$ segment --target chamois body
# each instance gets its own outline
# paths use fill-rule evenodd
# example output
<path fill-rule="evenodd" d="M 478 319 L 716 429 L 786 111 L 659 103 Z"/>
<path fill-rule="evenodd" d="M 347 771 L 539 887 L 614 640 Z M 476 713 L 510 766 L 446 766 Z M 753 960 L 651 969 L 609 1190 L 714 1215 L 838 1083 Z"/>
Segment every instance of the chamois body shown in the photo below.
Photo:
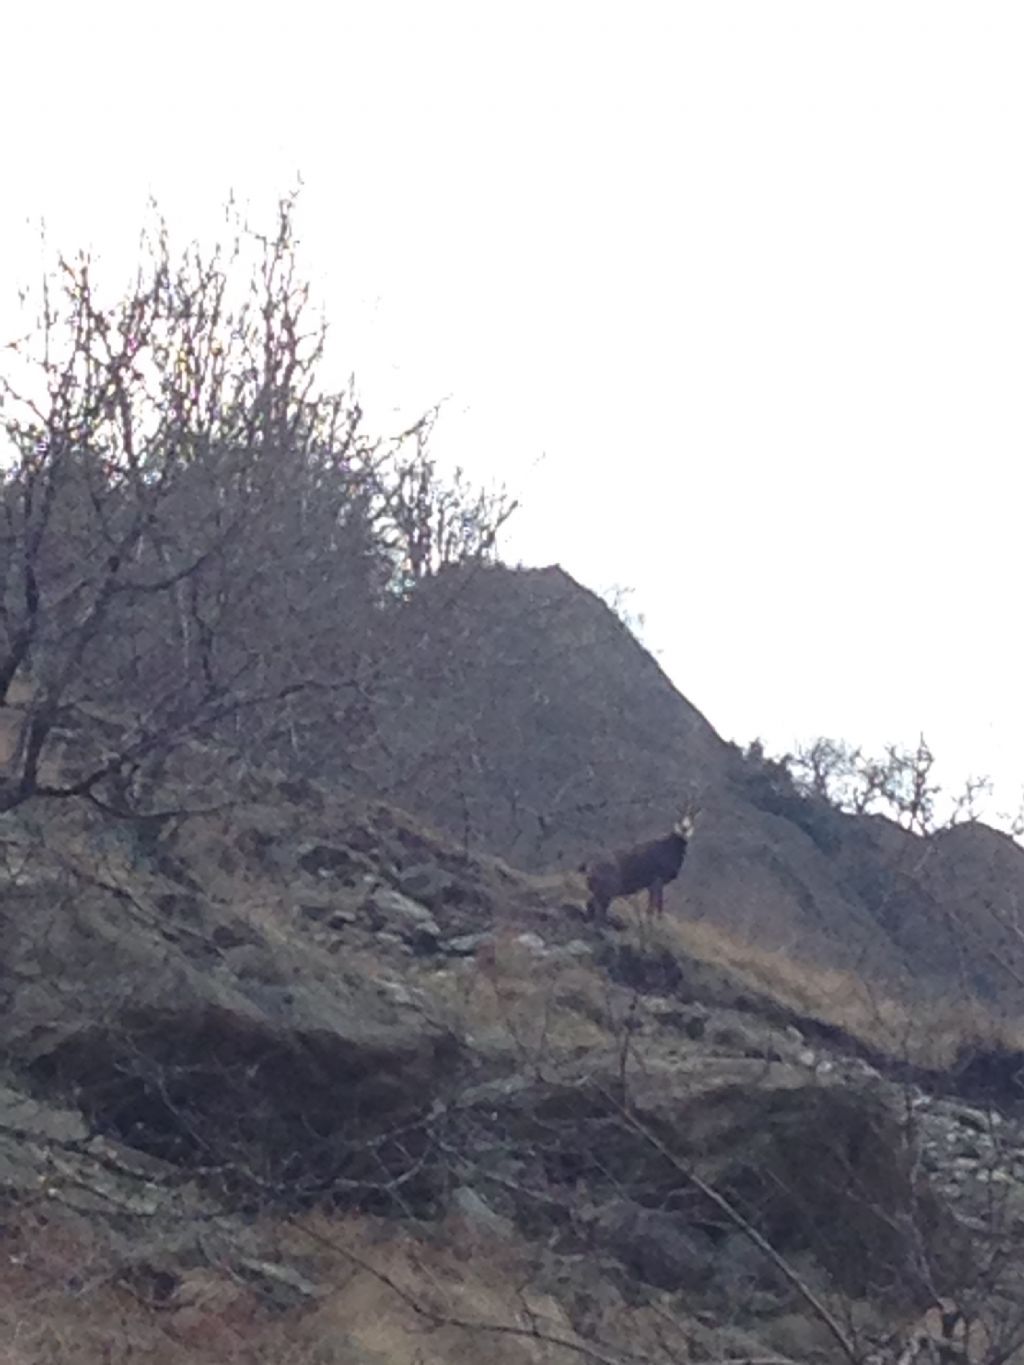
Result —
<path fill-rule="evenodd" d="M 652 913 L 663 914 L 663 887 L 677 877 L 686 855 L 689 839 L 693 829 L 695 814 L 691 812 L 683 816 L 669 835 L 622 850 L 583 866 L 590 895 L 587 904 L 588 917 L 604 919 L 612 900 L 646 889 L 648 893 L 648 910 Z"/>

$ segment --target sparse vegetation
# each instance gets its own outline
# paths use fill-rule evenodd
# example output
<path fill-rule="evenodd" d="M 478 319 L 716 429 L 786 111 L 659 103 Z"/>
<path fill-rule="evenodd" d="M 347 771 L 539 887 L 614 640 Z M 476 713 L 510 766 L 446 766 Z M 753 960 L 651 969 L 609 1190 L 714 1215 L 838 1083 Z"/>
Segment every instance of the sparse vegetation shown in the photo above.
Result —
<path fill-rule="evenodd" d="M 505 498 L 441 479 L 428 443 L 436 412 L 394 438 L 370 437 L 354 389 L 332 392 L 321 389 L 324 331 L 297 270 L 292 200 L 284 200 L 273 232 L 265 237 L 237 220 L 231 245 L 173 255 L 163 224 L 143 239 L 144 257 L 132 289 L 121 299 L 102 298 L 88 257 L 61 261 L 39 290 L 37 327 L 12 343 L 0 393 L 10 449 L 0 492 L 0 702 L 18 701 L 18 724 L 9 741 L 0 805 L 8 809 L 34 795 L 96 797 L 121 808 L 133 794 L 138 775 L 186 738 L 219 736 L 246 752 L 304 754 L 337 724 L 351 745 L 384 665 L 386 622 L 394 599 L 448 565 L 486 560 L 513 505 Z M 79 750 L 73 774 L 56 778 L 52 761 L 71 717 Z"/>
<path fill-rule="evenodd" d="M 1018 1365 L 1024 1345 L 1024 1021 L 1023 851 L 973 818 L 974 783 L 945 821 L 927 743 L 874 757 L 824 738 L 783 759 L 725 745 L 606 608 L 558 569 L 511 571 L 493 561 L 510 501 L 439 477 L 431 415 L 392 440 L 369 437 L 353 390 L 324 397 L 317 386 L 323 336 L 296 272 L 289 201 L 269 239 L 239 229 L 230 252 L 173 257 L 161 231 L 128 298 L 100 302 L 87 260 L 64 264 L 43 291 L 41 332 L 15 348 L 35 384 L 5 384 L 5 418 L 15 454 L 0 487 L 0 888 L 0 1187 L 0 1354 L 14 1365 L 78 1365 L 138 1359 L 310 1365 L 562 1365 L 911 1364 L 933 1352 L 942 1365 Z M 657 921 L 624 900 L 623 924 L 589 923 L 580 855 L 630 842 L 608 894 L 656 885 Z M 703 812 L 692 846 L 651 839 L 695 792 Z M 673 859 L 653 869 L 648 854 L 669 843 Z"/>
<path fill-rule="evenodd" d="M 934 776 L 935 757 L 922 734 L 913 750 L 890 743 L 878 758 L 844 741 L 820 737 L 798 748 L 795 753 L 768 758 L 760 741 L 755 739 L 742 753 L 748 783 L 764 808 L 815 824 L 806 816 L 812 802 L 855 815 L 883 813 L 908 830 L 925 836 L 960 822 L 977 820 L 977 799 L 992 790 L 989 778 L 968 777 L 961 792 L 952 799 L 946 799 Z M 936 817 L 940 800 L 950 807 L 944 823 Z M 793 796 L 803 798 L 804 806 L 794 805 Z"/>

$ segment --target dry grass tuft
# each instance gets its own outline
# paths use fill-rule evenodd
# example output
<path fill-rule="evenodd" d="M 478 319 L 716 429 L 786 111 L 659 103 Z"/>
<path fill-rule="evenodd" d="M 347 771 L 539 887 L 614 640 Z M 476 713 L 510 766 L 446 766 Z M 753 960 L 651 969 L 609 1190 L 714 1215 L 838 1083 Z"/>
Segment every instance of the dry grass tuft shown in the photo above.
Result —
<path fill-rule="evenodd" d="M 1000 1016 L 968 996 L 907 1004 L 875 988 L 869 979 L 847 970 L 824 967 L 778 950 L 764 949 L 736 937 L 706 921 L 694 922 L 668 917 L 649 930 L 666 950 L 725 969 L 738 984 L 786 1009 L 836 1027 L 878 1052 L 921 1067 L 938 1068 L 950 1066 L 963 1048 L 976 1045 L 1000 1045 L 1024 1048 L 1024 1021 Z"/>

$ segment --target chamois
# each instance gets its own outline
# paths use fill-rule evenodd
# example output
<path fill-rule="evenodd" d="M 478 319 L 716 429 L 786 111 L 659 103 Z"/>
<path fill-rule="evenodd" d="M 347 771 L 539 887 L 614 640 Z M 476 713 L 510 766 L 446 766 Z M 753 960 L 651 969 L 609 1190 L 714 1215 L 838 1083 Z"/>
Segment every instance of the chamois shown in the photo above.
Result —
<path fill-rule="evenodd" d="M 684 809 L 670 834 L 659 839 L 638 844 L 581 866 L 580 871 L 585 874 L 590 895 L 587 904 L 587 918 L 604 920 L 612 900 L 644 889 L 648 890 L 648 913 L 663 914 L 663 887 L 676 878 L 682 866 L 699 809 L 691 802 Z"/>

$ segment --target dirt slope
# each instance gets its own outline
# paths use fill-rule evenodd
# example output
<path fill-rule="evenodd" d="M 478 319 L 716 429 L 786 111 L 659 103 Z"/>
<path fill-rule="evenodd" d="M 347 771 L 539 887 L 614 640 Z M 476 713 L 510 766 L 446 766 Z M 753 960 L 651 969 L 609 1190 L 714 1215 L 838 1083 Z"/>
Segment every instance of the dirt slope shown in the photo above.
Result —
<path fill-rule="evenodd" d="M 873 1347 L 892 1359 L 935 1293 L 983 1301 L 991 1321 L 1009 1328 L 1021 1278 L 1013 1256 L 983 1280 L 973 1239 L 1001 1234 L 1020 1216 L 1024 1149 L 1015 1085 L 1003 1084 L 996 1109 L 969 1107 L 957 1094 L 958 1019 L 924 1021 L 834 971 L 826 980 L 704 924 L 649 925 L 626 907 L 622 929 L 596 930 L 582 921 L 574 878 L 530 879 L 492 858 L 468 856 L 399 811 L 262 773 L 239 779 L 194 750 L 167 773 L 162 801 L 202 785 L 203 814 L 165 821 L 158 832 L 69 804 L 25 809 L 4 819 L 0 1179 L 5 1197 L 0 1322 L 18 1365 L 128 1361 L 437 1362 L 671 1361 L 742 1356 L 835 1359 Z M 998 1228 L 989 1193 L 1000 1182 Z"/>

